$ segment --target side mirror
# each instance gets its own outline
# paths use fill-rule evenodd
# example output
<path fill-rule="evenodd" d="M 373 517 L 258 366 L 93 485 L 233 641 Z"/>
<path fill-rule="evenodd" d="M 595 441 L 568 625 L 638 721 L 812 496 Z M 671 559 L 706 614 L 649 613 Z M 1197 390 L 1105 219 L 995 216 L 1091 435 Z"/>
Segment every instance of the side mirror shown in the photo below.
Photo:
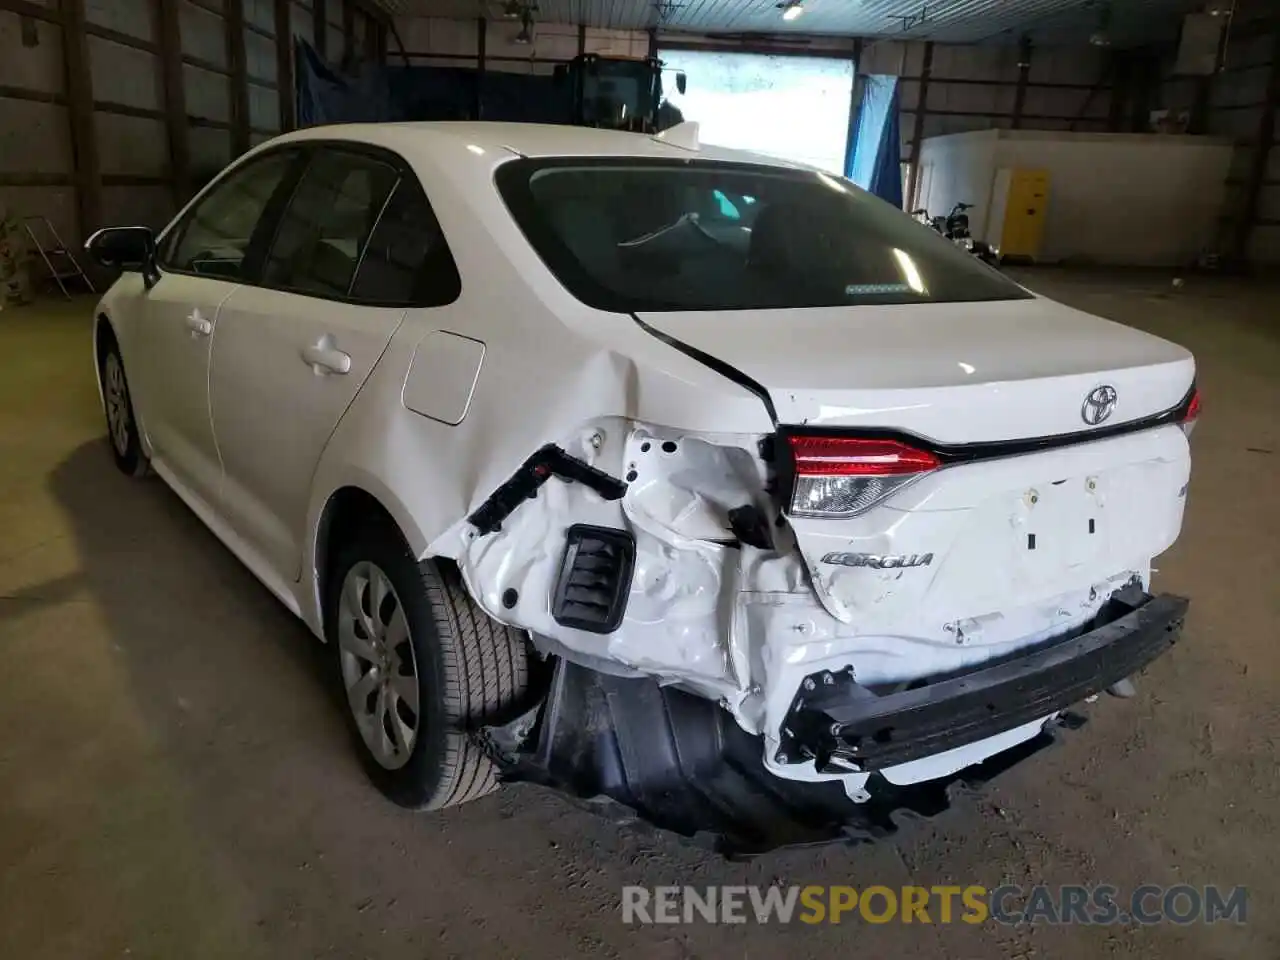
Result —
<path fill-rule="evenodd" d="M 85 250 L 96 263 L 106 268 L 141 272 L 149 289 L 159 278 L 155 262 L 156 247 L 154 234 L 151 228 L 140 226 L 102 228 L 91 235 L 85 245 Z"/>
<path fill-rule="evenodd" d="M 686 75 L 682 72 L 678 72 L 676 75 L 676 88 L 679 94 L 684 95 L 686 91 L 687 82 Z"/>

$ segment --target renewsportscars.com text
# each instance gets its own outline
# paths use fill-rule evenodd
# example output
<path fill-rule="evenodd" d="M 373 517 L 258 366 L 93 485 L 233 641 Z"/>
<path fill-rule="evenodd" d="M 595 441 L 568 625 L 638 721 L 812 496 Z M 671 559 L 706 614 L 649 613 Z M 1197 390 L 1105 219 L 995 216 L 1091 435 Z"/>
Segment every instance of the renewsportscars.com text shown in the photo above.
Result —
<path fill-rule="evenodd" d="M 799 886 L 623 887 L 621 903 L 624 924 L 737 923 L 817 924 L 849 922 L 923 924 L 982 923 L 1064 925 L 1246 923 L 1248 894 L 1247 887 L 1141 885 L 1124 894 L 1114 885 L 986 886 Z"/>

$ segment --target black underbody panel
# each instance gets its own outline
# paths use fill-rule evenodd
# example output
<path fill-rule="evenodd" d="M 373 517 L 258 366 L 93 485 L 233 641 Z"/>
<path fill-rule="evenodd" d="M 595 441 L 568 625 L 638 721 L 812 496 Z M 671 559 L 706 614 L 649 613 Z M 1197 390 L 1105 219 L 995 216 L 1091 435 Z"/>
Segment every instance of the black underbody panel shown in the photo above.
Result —
<path fill-rule="evenodd" d="M 506 726 L 485 728 L 478 734 L 507 779 L 539 783 L 562 791 L 621 821 L 643 820 L 730 856 L 752 855 L 785 846 L 837 842 L 856 844 L 889 836 L 913 819 L 932 817 L 948 809 L 956 795 L 985 782 L 1053 742 L 1056 729 L 1083 724 L 1081 716 L 1066 711 L 1037 736 L 949 777 L 898 787 L 873 771 L 867 786 L 871 799 L 854 804 L 839 782 L 800 782 L 777 777 L 763 765 L 763 737 L 748 734 L 716 703 L 652 680 L 612 677 L 557 658 L 547 695 L 540 705 Z M 994 693 L 1043 716 L 1102 689 L 1141 666 L 1170 645 L 1187 603 L 1179 598 L 1151 598 L 1138 590 L 1103 622 L 1080 634 L 970 673 L 989 680 L 978 699 Z M 922 697 L 917 731 L 928 755 L 993 734 L 997 730 L 972 724 L 972 690 L 950 677 L 937 679 L 933 697 Z M 834 684 L 817 697 L 827 738 L 865 733 L 855 715 L 866 707 L 862 699 L 840 699 Z M 885 748 L 874 768 L 912 757 L 910 723 L 890 749 L 865 738 L 856 742 Z M 951 700 L 959 736 L 944 736 L 946 711 L 938 706 Z M 913 697 L 883 699 L 888 705 L 912 707 Z M 1006 730 L 1029 719 L 1020 715 L 997 727 Z M 799 745 L 799 731 L 792 730 L 792 745 Z"/>
<path fill-rule="evenodd" d="M 640 819 L 729 856 L 746 856 L 785 846 L 839 842 L 853 844 L 872 841 L 895 833 L 906 821 L 945 812 L 958 792 L 982 783 L 1054 741 L 1049 731 L 954 776 L 901 788 L 874 774 L 868 787 L 872 800 L 852 804 L 839 782 L 809 783 L 780 779 L 763 767 L 763 738 L 746 733 L 717 703 L 649 680 L 612 677 L 557 659 L 550 690 L 543 704 L 512 724 L 483 730 L 483 737 L 507 780 L 537 782 L 588 802 L 595 811 L 623 822 Z"/>

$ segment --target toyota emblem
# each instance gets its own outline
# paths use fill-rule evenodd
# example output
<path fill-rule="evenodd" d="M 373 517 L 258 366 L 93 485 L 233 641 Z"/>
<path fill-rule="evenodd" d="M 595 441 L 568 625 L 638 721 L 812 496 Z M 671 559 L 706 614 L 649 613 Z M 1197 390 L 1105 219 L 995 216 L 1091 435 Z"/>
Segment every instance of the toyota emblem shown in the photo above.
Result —
<path fill-rule="evenodd" d="M 1091 391 L 1087 396 L 1081 408 L 1081 414 L 1084 421 L 1091 426 L 1099 425 L 1110 417 L 1117 403 L 1117 392 L 1112 385 L 1102 385 Z"/>

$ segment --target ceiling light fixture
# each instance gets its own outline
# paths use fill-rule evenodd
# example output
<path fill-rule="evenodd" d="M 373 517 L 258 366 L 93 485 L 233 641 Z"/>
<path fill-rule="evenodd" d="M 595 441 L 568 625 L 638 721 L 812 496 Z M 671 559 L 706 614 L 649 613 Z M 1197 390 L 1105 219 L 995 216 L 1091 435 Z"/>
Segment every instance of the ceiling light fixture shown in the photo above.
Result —
<path fill-rule="evenodd" d="M 777 4 L 777 8 L 782 10 L 782 18 L 787 21 L 792 21 L 796 19 L 804 13 L 804 8 L 801 0 L 786 0 L 784 2 Z"/>
<path fill-rule="evenodd" d="M 1089 38 L 1089 43 L 1094 46 L 1101 47 L 1109 47 L 1112 42 L 1111 34 L 1112 12 L 1111 2 L 1106 2 L 1101 5 L 1096 29 Z"/>

